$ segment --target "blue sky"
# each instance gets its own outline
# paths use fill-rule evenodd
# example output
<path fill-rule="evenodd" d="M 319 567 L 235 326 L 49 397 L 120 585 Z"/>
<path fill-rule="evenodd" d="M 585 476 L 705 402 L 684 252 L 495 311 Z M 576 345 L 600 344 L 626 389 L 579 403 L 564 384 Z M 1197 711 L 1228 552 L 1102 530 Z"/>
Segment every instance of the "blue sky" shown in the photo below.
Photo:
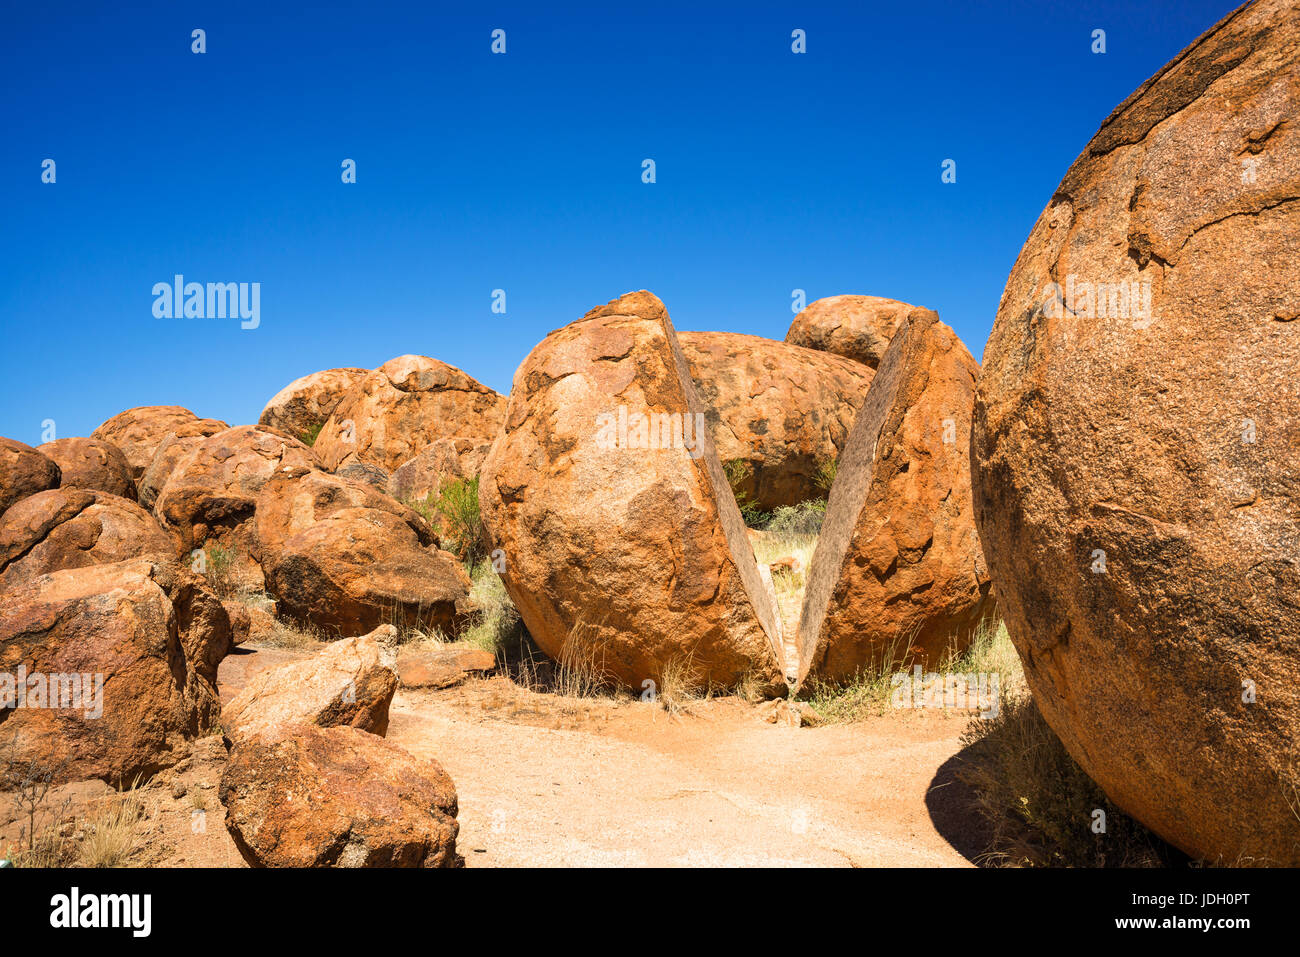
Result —
<path fill-rule="evenodd" d="M 784 338 L 794 288 L 814 299 L 843 292 L 883 295 L 935 308 L 980 358 L 1013 259 L 1065 171 L 1113 106 L 1234 5 L 1228 0 L 860 4 L 520 4 L 187 2 L 22 4 L 4 0 L 0 19 L 0 309 L 4 332 L 0 434 L 39 444 L 43 420 L 54 419 L 58 437 L 89 434 L 101 421 L 132 405 L 177 404 L 235 424 L 255 421 L 267 399 L 296 376 L 335 366 L 373 367 L 403 352 L 436 356 L 505 393 L 517 364 L 545 334 L 625 291 L 647 287 L 663 299 L 678 329 L 719 329 Z M 151 288 L 179 273 L 196 282 L 261 282 L 260 327 L 243 331 L 236 319 L 155 319 Z M 506 30 L 506 55 L 490 53 L 494 28 Z M 206 30 L 207 53 L 191 53 L 192 29 Z M 791 53 L 793 29 L 806 30 L 807 54 Z M 341 183 L 343 159 L 357 161 L 357 183 Z M 957 161 L 957 183 L 941 183 L 941 162 Z M 1091 53 L 1093 29 L 1106 30 L 1106 54 Z M 492 313 L 492 290 L 506 290 L 506 315 Z M 40 182 L 44 159 L 56 160 L 56 183 Z M 641 182 L 644 158 L 655 159 L 657 182 Z"/>

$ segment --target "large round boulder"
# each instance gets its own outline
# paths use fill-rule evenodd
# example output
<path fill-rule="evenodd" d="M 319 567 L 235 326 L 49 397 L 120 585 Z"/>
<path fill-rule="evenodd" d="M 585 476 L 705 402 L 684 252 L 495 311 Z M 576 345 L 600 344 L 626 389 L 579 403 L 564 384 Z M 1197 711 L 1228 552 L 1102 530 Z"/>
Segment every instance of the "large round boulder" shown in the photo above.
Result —
<path fill-rule="evenodd" d="M 762 580 L 705 421 L 705 415 L 663 303 L 645 291 L 625 295 L 557 331 L 535 347 L 515 374 L 505 426 L 483 465 L 479 489 L 483 520 L 493 548 L 503 549 L 504 583 L 534 640 L 549 656 L 638 689 L 660 681 L 666 669 L 680 667 L 695 674 L 701 685 L 729 686 L 748 676 L 770 688 L 782 687 L 783 648 L 772 595 Z"/>
<path fill-rule="evenodd" d="M 991 613 L 990 580 L 975 529 L 971 501 L 969 455 L 970 416 L 979 366 L 952 330 L 930 310 L 915 309 L 903 323 L 883 359 L 841 459 L 819 540 L 810 564 L 799 626 L 800 681 L 845 682 L 866 669 L 927 662 L 937 666 L 949 652 L 967 648 L 980 622 Z"/>
<path fill-rule="evenodd" d="M 873 369 L 878 367 L 889 344 L 901 323 L 915 307 L 904 302 L 880 297 L 857 295 L 838 295 L 817 300 L 810 304 L 795 317 L 785 339 L 787 343 L 838 355 L 868 366 Z"/>
<path fill-rule="evenodd" d="M 30 446 L 12 439 L 0 437 L 0 515 L 16 502 L 38 492 L 58 487 L 61 475 L 58 465 L 46 456 Z"/>
<path fill-rule="evenodd" d="M 838 459 L 872 379 L 872 370 L 845 358 L 755 336 L 722 332 L 679 332 L 678 339 L 706 414 L 720 460 L 744 464 L 733 472 L 735 491 L 765 510 L 826 496 L 825 468 Z"/>
<path fill-rule="evenodd" d="M 457 634 L 465 624 L 472 609 L 469 599 L 470 579 L 455 557 L 438 549 L 436 535 L 419 514 L 369 485 L 305 468 L 282 467 L 265 486 L 257 501 L 257 549 L 268 590 L 278 599 L 281 613 L 336 635 L 355 635 L 385 624 L 416 628 L 425 633 Z"/>
<path fill-rule="evenodd" d="M 144 406 L 126 410 L 109 419 L 93 431 L 92 437 L 115 445 L 123 452 L 131 469 L 133 478 L 138 479 L 150 463 L 158 447 L 170 432 L 180 436 L 210 436 L 228 428 L 227 424 L 218 420 L 200 418 L 189 410 L 178 406 Z"/>
<path fill-rule="evenodd" d="M 371 371 L 359 368 L 340 368 L 316 372 L 296 379 L 275 395 L 267 404 L 259 417 L 258 424 L 275 428 L 306 442 L 313 430 L 323 426 L 343 396 Z"/>
<path fill-rule="evenodd" d="M 1001 606 L 1039 709 L 1078 763 L 1119 807 L 1189 854 L 1215 862 L 1300 865 L 1300 284 L 1300 122 L 1300 6 L 1293 0 L 1259 0 L 1229 14 L 1117 107 L 1071 167 L 1030 234 L 1007 283 L 988 344 L 975 407 L 971 455 L 976 516 Z"/>
<path fill-rule="evenodd" d="M 215 687 L 217 666 L 230 649 L 230 621 L 221 603 L 195 575 L 167 566 L 139 560 L 56 571 L 7 589 L 0 607 L 0 700 L 7 709 L 3 728 L 6 744 L 0 751 L 0 769 L 49 773 L 55 782 L 98 778 L 125 788 L 186 756 L 190 742 L 213 727 L 221 709 Z"/>
<path fill-rule="evenodd" d="M 489 442 L 499 430 L 506 399 L 453 366 L 425 356 L 398 356 L 360 379 L 336 406 L 313 447 L 330 471 L 355 461 L 381 467 L 390 472 L 439 439 L 458 436 Z"/>
<path fill-rule="evenodd" d="M 58 465 L 61 473 L 60 486 L 102 491 L 130 499 L 136 499 L 136 490 L 132 471 L 122 451 L 116 446 L 103 440 L 77 437 L 54 440 L 37 447 L 39 451 Z"/>
<path fill-rule="evenodd" d="M 243 857 L 254 867 L 455 867 L 461 863 L 456 851 L 458 801 L 453 781 L 436 762 L 417 758 L 379 736 L 348 726 L 320 727 L 303 723 L 268 741 L 259 737 L 234 747 L 220 783 L 218 797 L 226 809 L 226 825 Z"/>
<path fill-rule="evenodd" d="M 128 559 L 148 557 L 163 563 L 176 557 L 176 544 L 151 515 L 134 502 L 108 493 L 75 488 L 59 488 L 41 492 L 23 499 L 0 515 L 0 587 L 8 588 L 41 575 L 64 569 L 116 563 Z"/>

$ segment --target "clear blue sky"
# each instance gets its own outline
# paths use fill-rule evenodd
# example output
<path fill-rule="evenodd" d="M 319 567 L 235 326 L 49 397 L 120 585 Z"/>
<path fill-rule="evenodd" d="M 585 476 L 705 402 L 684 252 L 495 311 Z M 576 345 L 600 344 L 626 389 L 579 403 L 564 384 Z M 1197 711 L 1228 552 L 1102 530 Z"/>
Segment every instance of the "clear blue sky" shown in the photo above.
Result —
<path fill-rule="evenodd" d="M 492 4 L 277 2 L 2 3 L 0 30 L 0 319 L 3 323 L 1 434 L 38 444 L 42 419 L 55 419 L 59 437 L 88 434 L 105 418 L 134 405 L 179 404 L 235 424 L 255 421 L 268 398 L 296 376 L 335 366 L 373 367 L 403 352 L 436 356 L 505 393 L 517 364 L 545 334 L 627 290 L 647 288 L 663 298 L 678 329 L 721 329 L 784 338 L 793 291 L 877 294 L 935 308 L 979 358 L 1008 272 L 1031 227 L 1070 163 L 1117 103 L 1234 5 L 1231 0 L 1158 2 L 744 3 Z M 261 327 L 245 332 L 235 320 L 155 319 L 151 287 L 179 272 L 194 281 L 261 282 Z M 490 53 L 492 29 L 506 29 L 507 54 Z M 807 54 L 790 52 L 792 29 L 807 31 Z M 192 29 L 206 29 L 207 53 L 191 54 Z M 340 182 L 343 159 L 357 160 L 357 184 Z M 657 183 L 641 183 L 642 159 L 657 161 Z M 957 183 L 941 183 L 941 162 L 957 160 Z M 1107 53 L 1091 53 L 1091 31 L 1105 29 Z M 506 290 L 506 316 L 490 311 L 495 288 Z M 56 184 L 41 183 L 43 159 L 56 160 Z"/>

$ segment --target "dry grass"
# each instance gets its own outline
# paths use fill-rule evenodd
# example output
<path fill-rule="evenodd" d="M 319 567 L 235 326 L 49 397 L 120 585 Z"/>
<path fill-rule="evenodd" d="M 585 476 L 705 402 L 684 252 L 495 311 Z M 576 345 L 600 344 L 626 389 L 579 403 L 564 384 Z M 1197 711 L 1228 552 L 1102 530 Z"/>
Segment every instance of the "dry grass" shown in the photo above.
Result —
<path fill-rule="evenodd" d="M 676 655 L 669 659 L 662 665 L 656 685 L 656 701 L 670 714 L 675 716 L 687 713 L 691 704 L 704 697 L 702 677 L 692 655 Z"/>
<path fill-rule="evenodd" d="M 1166 867 L 1178 854 L 1109 802 L 1101 790 L 1070 757 L 1060 741 L 1044 720 L 1027 691 L 1005 691 L 996 717 L 973 720 L 963 736 L 963 767 L 958 776 L 971 786 L 976 796 L 976 808 L 989 825 L 992 836 L 988 849 L 977 862 L 994 866 Z M 1105 833 L 1093 833 L 1096 810 L 1105 812 Z"/>
<path fill-rule="evenodd" d="M 110 868 L 128 866 L 131 856 L 144 844 L 140 826 L 144 815 L 144 804 L 131 790 L 116 797 L 104 808 L 84 824 L 84 834 L 77 847 L 78 862 L 81 866 Z"/>
<path fill-rule="evenodd" d="M 891 709 L 895 674 L 907 671 L 906 651 L 912 642 L 900 637 L 858 672 L 851 681 L 837 685 L 813 681 L 800 696 L 829 723 L 849 723 L 880 715 Z M 1001 694 L 1025 688 L 1023 669 L 1002 621 L 984 621 L 978 625 L 967 647 L 962 651 L 951 650 L 942 660 L 937 673 L 948 675 L 997 675 Z"/>
<path fill-rule="evenodd" d="M 470 596 L 477 609 L 473 620 L 460 636 L 460 640 L 497 655 L 500 660 L 509 647 L 518 645 L 522 640 L 523 627 L 519 615 L 500 577 L 488 560 L 468 568 L 472 583 Z"/>

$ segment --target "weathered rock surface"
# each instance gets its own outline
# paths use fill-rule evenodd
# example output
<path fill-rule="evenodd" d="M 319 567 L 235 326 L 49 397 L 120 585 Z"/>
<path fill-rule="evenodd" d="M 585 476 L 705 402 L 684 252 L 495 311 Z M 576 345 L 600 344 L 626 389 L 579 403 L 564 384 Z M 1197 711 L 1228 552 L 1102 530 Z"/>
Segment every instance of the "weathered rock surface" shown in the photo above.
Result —
<path fill-rule="evenodd" d="M 670 662 L 689 662 L 703 684 L 732 685 L 748 674 L 770 688 L 782 687 L 779 631 L 772 597 L 764 586 L 704 420 L 704 415 L 663 303 L 645 291 L 625 295 L 546 337 L 530 354 L 515 374 L 505 427 L 483 465 L 479 489 L 483 518 L 492 547 L 505 550 L 504 583 L 534 640 L 549 655 L 639 688 L 645 680 L 659 681 Z M 656 415 L 653 437 L 644 415 Z"/>
<path fill-rule="evenodd" d="M 506 399 L 457 368 L 429 357 L 409 355 L 394 358 L 364 377 L 339 401 L 313 447 L 327 468 L 334 470 L 356 461 L 378 466 L 390 472 L 439 439 L 458 436 L 490 442 L 500 427 Z"/>
<path fill-rule="evenodd" d="M 370 486 L 301 467 L 279 470 L 259 495 L 256 524 L 259 555 L 269 591 L 279 599 L 281 613 L 339 635 L 365 632 L 385 623 L 453 634 L 461 630 L 473 608 L 469 600 L 470 579 L 454 557 L 438 549 L 435 533 L 417 513 Z"/>
<path fill-rule="evenodd" d="M 132 472 L 124 454 L 113 444 L 93 438 L 64 438 L 42 444 L 36 449 L 58 465 L 61 473 L 60 486 L 102 491 L 129 499 L 136 499 L 136 489 Z"/>
<path fill-rule="evenodd" d="M 432 647 L 403 647 L 397 655 L 396 668 L 402 687 L 438 689 L 454 686 L 472 676 L 485 674 L 496 669 L 496 655 L 481 649 L 452 644 Z"/>
<path fill-rule="evenodd" d="M 841 356 L 866 365 L 873 369 L 878 367 L 889 344 L 901 323 L 915 307 L 900 301 L 873 296 L 839 295 L 817 300 L 810 304 L 795 317 L 785 339 L 787 343 Z"/>
<path fill-rule="evenodd" d="M 339 477 L 367 484 L 382 491 L 387 491 L 389 482 L 389 475 L 386 470 L 377 466 L 359 462 L 355 462 L 342 466 L 335 472 Z"/>
<path fill-rule="evenodd" d="M 438 440 L 393 471 L 389 478 L 388 492 L 400 501 L 422 501 L 448 481 L 473 479 L 477 476 L 491 447 L 491 442 L 459 437 Z"/>
<path fill-rule="evenodd" d="M 707 417 L 719 457 L 724 462 L 746 462 L 748 475 L 737 491 L 765 510 L 827 496 L 817 481 L 819 468 L 839 458 L 874 373 L 856 361 L 755 336 L 718 332 L 680 332 L 677 336 L 700 398 L 708 408 Z"/>
<path fill-rule="evenodd" d="M 60 480 L 60 468 L 50 459 L 32 447 L 12 439 L 0 437 L 0 515 L 16 502 L 38 492 L 58 487 Z"/>
<path fill-rule="evenodd" d="M 226 825 L 245 859 L 256 867 L 455 867 L 461 863 L 455 851 L 458 805 L 454 784 L 439 764 L 417 758 L 382 738 L 352 727 L 301 725 L 271 743 L 256 739 L 235 747 L 220 783 L 219 796 L 227 810 Z"/>
<path fill-rule="evenodd" d="M 313 724 L 322 727 L 345 725 L 383 736 L 387 732 L 389 707 L 398 683 L 395 644 L 397 637 L 396 628 L 386 624 L 368 635 L 335 641 L 308 659 L 257 673 L 239 695 L 223 707 L 220 724 L 227 741 L 237 744 L 256 738 L 269 742 L 283 735 L 294 724 Z"/>
<path fill-rule="evenodd" d="M 207 436 L 193 436 L 179 437 L 174 433 L 168 433 L 160 442 L 149 464 L 136 481 L 137 499 L 142 506 L 148 509 L 154 509 L 158 497 L 178 462 L 196 448 Z"/>
<path fill-rule="evenodd" d="M 254 516 L 258 494 L 271 475 L 283 467 L 313 468 L 319 464 L 311 449 L 296 439 L 267 427 L 237 426 L 208 437 L 177 461 L 155 504 L 155 512 L 162 524 L 177 535 L 188 549 L 198 547 L 213 539 L 243 552 L 253 548 L 248 524 Z"/>
<path fill-rule="evenodd" d="M 976 404 L 971 454 L 977 519 L 1002 608 L 1039 709 L 1075 759 L 1120 807 L 1185 852 L 1214 861 L 1300 865 L 1300 456 L 1300 246 L 1300 4 L 1263 0 L 1230 13 L 1119 106 L 1076 160 L 1036 224 L 1009 278 L 986 353 Z"/>
<path fill-rule="evenodd" d="M 115 563 L 130 559 L 147 557 L 163 563 L 176 557 L 176 545 L 150 514 L 133 501 L 100 491 L 63 487 L 37 493 L 22 500 L 0 515 L 0 587 L 7 588 L 54 571 Z"/>
<path fill-rule="evenodd" d="M 259 417 L 258 424 L 275 428 L 305 442 L 312 429 L 325 423 L 343 396 L 371 371 L 359 368 L 338 368 L 313 373 L 294 380 L 269 401 Z"/>
<path fill-rule="evenodd" d="M 914 659 L 937 663 L 948 649 L 967 647 L 980 621 L 993 611 L 989 598 L 990 580 L 976 533 L 971 502 L 969 460 L 970 415 L 979 367 L 955 334 L 930 311 L 917 308 L 906 319 L 886 353 L 841 460 L 818 543 L 809 568 L 799 632 L 800 682 L 814 679 L 838 684 L 866 667 L 909 663 Z"/>
<path fill-rule="evenodd" d="M 158 447 L 170 432 L 182 437 L 213 435 L 228 428 L 227 423 L 211 419 L 201 419 L 189 410 L 178 406 L 147 406 L 128 409 L 109 419 L 94 430 L 91 437 L 114 444 L 123 452 L 132 471 L 133 478 L 138 479 L 151 462 Z"/>
<path fill-rule="evenodd" d="M 32 762 L 61 782 L 94 777 L 122 787 L 174 763 L 186 754 L 189 741 L 211 729 L 220 710 L 215 686 L 217 665 L 230 648 L 230 624 L 224 608 L 197 576 L 145 560 L 58 571 L 6 589 L 0 608 L 0 694 L 15 691 L 21 667 L 26 679 L 26 706 L 5 712 L 0 762 L 25 769 Z M 78 702 L 72 697 L 74 674 L 83 694 Z M 49 707 L 54 702 L 78 707 Z"/>

